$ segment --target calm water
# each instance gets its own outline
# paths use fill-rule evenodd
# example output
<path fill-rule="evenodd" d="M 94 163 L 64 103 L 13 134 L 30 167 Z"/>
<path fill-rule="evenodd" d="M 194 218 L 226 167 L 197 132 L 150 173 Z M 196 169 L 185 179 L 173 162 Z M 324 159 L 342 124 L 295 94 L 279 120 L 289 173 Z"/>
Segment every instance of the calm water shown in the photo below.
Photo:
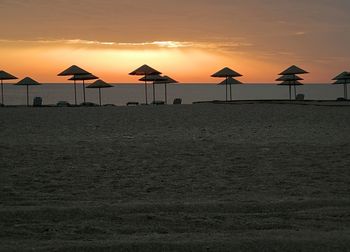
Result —
<path fill-rule="evenodd" d="M 195 101 L 216 100 L 225 100 L 225 87 L 221 86 L 206 84 L 174 84 L 168 86 L 168 101 L 172 102 L 176 98 L 182 98 L 184 104 L 189 104 Z M 273 84 L 247 84 L 233 86 L 233 99 L 237 100 L 264 99 L 288 99 L 288 87 L 280 86 Z M 108 104 L 125 105 L 128 101 L 144 102 L 144 86 L 141 84 L 117 84 L 112 88 L 102 90 L 102 99 L 104 104 Z M 74 90 L 73 85 L 67 84 L 45 84 L 41 86 L 30 87 L 30 100 L 32 101 L 34 96 L 42 96 L 44 104 L 54 104 L 60 101 L 67 101 L 74 104 Z M 343 85 L 314 84 L 305 85 L 298 88 L 298 93 L 305 93 L 305 99 L 330 100 L 334 100 L 339 97 L 343 97 Z M 5 105 L 22 105 L 26 103 L 26 88 L 22 86 L 5 85 Z M 87 101 L 98 103 L 98 90 L 94 89 L 86 89 L 86 95 Z M 161 85 L 157 87 L 157 100 L 164 100 L 164 87 Z M 78 104 L 82 102 L 83 93 L 81 85 L 77 85 Z M 149 95 L 149 101 L 152 101 L 152 86 L 149 85 L 148 93 Z"/>

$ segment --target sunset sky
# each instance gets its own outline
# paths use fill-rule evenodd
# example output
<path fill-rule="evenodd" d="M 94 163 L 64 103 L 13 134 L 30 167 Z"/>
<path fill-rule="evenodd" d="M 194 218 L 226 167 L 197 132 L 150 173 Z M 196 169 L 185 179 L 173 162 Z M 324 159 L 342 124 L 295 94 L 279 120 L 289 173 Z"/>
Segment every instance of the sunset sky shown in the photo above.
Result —
<path fill-rule="evenodd" d="M 260 83 L 273 82 L 277 74 L 294 63 L 312 73 L 306 77 L 306 82 L 327 82 L 341 71 L 350 70 L 350 0 L 247 0 L 243 1 L 231 0 L 77 0 L 0 0 L 0 56 L 0 70 L 4 70 L 19 77 L 30 76 L 42 82 L 62 82 L 66 80 L 55 75 L 71 65 L 76 64 L 109 82 L 135 82 L 136 78 L 127 74 L 142 64 L 147 64 L 168 75 L 182 82 L 218 82 L 209 76 L 223 67 L 228 66 L 245 76 L 240 79 L 244 82 Z"/>

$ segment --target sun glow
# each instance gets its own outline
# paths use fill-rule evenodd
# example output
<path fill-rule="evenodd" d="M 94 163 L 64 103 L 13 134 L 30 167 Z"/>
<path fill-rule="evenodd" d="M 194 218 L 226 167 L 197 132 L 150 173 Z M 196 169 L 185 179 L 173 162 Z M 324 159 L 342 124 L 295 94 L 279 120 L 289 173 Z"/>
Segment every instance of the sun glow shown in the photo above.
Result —
<path fill-rule="evenodd" d="M 276 75 L 283 67 L 280 62 L 275 63 L 271 60 L 259 57 L 248 49 L 253 45 L 245 43 L 232 43 L 223 42 L 217 43 L 162 41 L 131 43 L 126 43 L 91 41 L 77 39 L 73 40 L 49 40 L 27 41 L 14 41 L 0 40 L 0 53 L 3 61 L 0 67 L 18 75 L 31 76 L 42 82 L 52 82 L 59 83 L 67 81 L 56 74 L 71 65 L 76 64 L 106 81 L 114 83 L 138 83 L 136 78 L 127 74 L 143 64 L 147 64 L 183 83 L 202 83 L 217 82 L 218 80 L 211 78 L 210 75 L 225 66 L 229 66 L 243 75 L 242 82 L 273 82 Z"/>

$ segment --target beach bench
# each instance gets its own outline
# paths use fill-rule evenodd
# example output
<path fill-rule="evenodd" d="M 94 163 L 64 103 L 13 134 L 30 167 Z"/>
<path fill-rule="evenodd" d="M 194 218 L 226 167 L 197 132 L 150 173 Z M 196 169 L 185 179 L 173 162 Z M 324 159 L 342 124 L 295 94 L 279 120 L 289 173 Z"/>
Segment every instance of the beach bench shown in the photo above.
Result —
<path fill-rule="evenodd" d="M 156 101 L 152 102 L 152 105 L 163 105 L 166 103 L 163 101 Z"/>
<path fill-rule="evenodd" d="M 125 105 L 130 106 L 138 106 L 139 104 L 139 102 L 127 102 L 127 104 Z"/>

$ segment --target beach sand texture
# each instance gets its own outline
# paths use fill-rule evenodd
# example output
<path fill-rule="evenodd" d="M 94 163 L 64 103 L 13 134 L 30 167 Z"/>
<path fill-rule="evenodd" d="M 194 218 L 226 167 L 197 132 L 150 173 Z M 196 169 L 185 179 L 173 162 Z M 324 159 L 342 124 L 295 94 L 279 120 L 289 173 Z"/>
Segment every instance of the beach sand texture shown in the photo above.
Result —
<path fill-rule="evenodd" d="M 188 251 L 344 251 L 350 247 L 350 107 L 305 106 L 282 104 L 251 104 L 229 105 L 199 104 L 201 105 L 82 108 L 0 108 L 0 251 L 12 251 Z"/>

